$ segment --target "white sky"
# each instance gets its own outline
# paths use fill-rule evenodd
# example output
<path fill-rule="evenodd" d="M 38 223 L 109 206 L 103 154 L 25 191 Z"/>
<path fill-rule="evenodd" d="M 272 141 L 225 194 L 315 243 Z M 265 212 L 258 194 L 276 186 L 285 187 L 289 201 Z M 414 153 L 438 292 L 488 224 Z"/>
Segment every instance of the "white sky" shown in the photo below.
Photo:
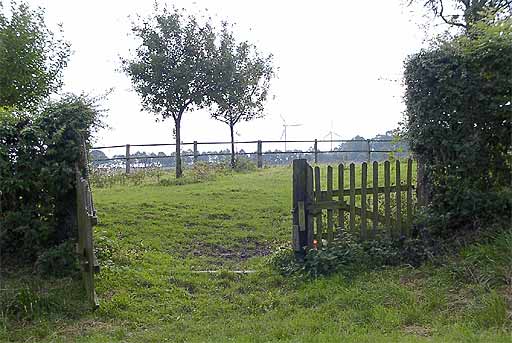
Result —
<path fill-rule="evenodd" d="M 367 138 L 397 127 L 403 112 L 402 91 L 399 82 L 391 82 L 379 79 L 400 79 L 403 67 L 403 61 L 406 56 L 419 50 L 426 34 L 416 25 L 424 19 L 418 11 L 414 12 L 402 4 L 403 0 L 331 1 L 277 1 L 195 0 L 197 1 L 166 1 L 194 12 L 206 8 L 217 20 L 226 19 L 237 24 L 234 31 L 240 39 L 246 39 L 256 44 L 260 51 L 273 54 L 279 77 L 272 82 L 272 90 L 275 100 L 269 100 L 266 106 L 267 117 L 238 125 L 238 140 L 279 139 L 283 129 L 279 113 L 290 123 L 300 123 L 304 126 L 288 128 L 288 139 L 321 139 L 329 132 L 332 120 L 335 132 L 347 139 L 359 134 Z M 31 5 L 45 7 L 47 21 L 52 28 L 59 22 L 63 24 L 65 39 L 71 42 L 74 53 L 64 74 L 65 91 L 101 94 L 111 88 L 115 89 L 103 106 L 109 109 L 106 120 L 111 130 L 100 132 L 97 138 L 98 145 L 172 142 L 172 120 L 156 123 L 152 113 L 142 112 L 139 97 L 131 88 L 130 80 L 119 71 L 119 56 L 127 56 L 136 43 L 135 39 L 129 36 L 131 15 L 151 13 L 153 1 L 108 1 L 30 0 Z M 186 113 L 182 122 L 183 141 L 229 140 L 228 126 L 209 118 L 208 112 Z"/>

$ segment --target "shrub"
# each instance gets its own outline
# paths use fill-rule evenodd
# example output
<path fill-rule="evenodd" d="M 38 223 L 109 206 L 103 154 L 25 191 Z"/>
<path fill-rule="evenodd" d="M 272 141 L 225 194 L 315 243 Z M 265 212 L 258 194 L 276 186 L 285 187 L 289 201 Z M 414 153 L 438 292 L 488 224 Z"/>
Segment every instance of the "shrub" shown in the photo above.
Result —
<path fill-rule="evenodd" d="M 269 264 L 283 274 L 287 275 L 295 273 L 301 273 L 310 277 L 317 277 L 323 275 L 328 275 L 335 272 L 350 274 L 358 270 L 372 269 L 384 266 L 409 265 L 416 267 L 433 257 L 432 247 L 427 240 L 418 238 L 400 238 L 392 239 L 385 237 L 377 237 L 373 239 L 361 241 L 349 231 L 345 231 L 335 237 L 334 241 L 326 247 L 312 249 L 308 249 L 303 263 L 296 262 L 293 249 L 281 247 L 268 259 Z"/>
<path fill-rule="evenodd" d="M 493 222 L 502 220 L 510 224 L 512 209 L 511 185 L 512 181 L 512 38 L 512 19 L 489 23 L 481 22 L 473 25 L 467 34 L 438 44 L 410 57 L 406 62 L 405 71 L 406 133 L 414 153 L 423 166 L 427 188 L 427 214 L 425 223 L 435 237 L 443 239 L 482 229 Z"/>
<path fill-rule="evenodd" d="M 78 270 L 77 260 L 74 247 L 74 243 L 68 240 L 56 246 L 48 248 L 48 249 L 40 254 L 35 264 L 35 268 L 38 273 L 44 276 L 48 276 L 61 277 L 73 274 Z"/>
<path fill-rule="evenodd" d="M 88 144 L 93 131 L 101 126 L 100 113 L 95 104 L 95 100 L 86 97 L 69 95 L 58 101 L 47 104 L 42 111 L 35 113 L 20 112 L 10 109 L 0 109 L 0 201 L 2 207 L 0 217 L 0 250 L 2 254 L 9 254 L 20 260 L 33 262 L 46 249 L 56 246 L 76 236 L 76 196 L 75 191 L 76 165 L 81 160 L 80 151 L 82 143 Z"/>

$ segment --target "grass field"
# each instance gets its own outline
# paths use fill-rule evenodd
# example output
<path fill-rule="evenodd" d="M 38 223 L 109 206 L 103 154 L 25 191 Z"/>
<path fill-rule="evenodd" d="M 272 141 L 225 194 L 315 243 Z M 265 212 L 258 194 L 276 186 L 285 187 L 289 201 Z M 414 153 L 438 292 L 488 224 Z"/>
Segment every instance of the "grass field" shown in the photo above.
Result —
<path fill-rule="evenodd" d="M 101 305 L 95 313 L 87 310 L 80 279 L 40 279 L 27 270 L 10 270 L 4 265 L 2 288 L 6 288 L 4 306 L 9 306 L 11 315 L 0 317 L 0 341 L 29 342 L 381 342 L 511 342 L 512 262 L 510 249 L 512 234 L 503 234 L 493 243 L 470 246 L 438 267 L 427 265 L 416 269 L 409 267 L 384 267 L 379 270 L 364 270 L 348 275 L 339 274 L 315 279 L 282 276 L 268 265 L 266 256 L 279 246 L 288 243 L 290 235 L 291 168 L 270 168 L 252 172 L 223 175 L 209 181 L 180 185 L 169 183 L 116 186 L 93 190 L 100 223 L 94 230 L 101 270 L 97 278 L 97 291 Z M 249 274 L 234 274 L 231 270 L 255 270 Z M 200 273 L 206 270 L 220 271 L 216 273 Z"/>

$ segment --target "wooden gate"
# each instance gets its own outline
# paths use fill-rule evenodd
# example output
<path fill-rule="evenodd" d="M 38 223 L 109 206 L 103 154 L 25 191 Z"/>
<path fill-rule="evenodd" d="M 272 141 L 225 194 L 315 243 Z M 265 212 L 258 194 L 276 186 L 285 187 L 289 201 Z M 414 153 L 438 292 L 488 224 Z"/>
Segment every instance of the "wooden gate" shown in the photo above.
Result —
<path fill-rule="evenodd" d="M 293 222 L 293 248 L 300 255 L 304 255 L 304 247 L 320 247 L 332 243 L 337 233 L 346 230 L 358 235 L 361 240 L 369 239 L 384 234 L 391 237 L 406 236 L 410 235 L 414 207 L 413 200 L 413 162 L 410 158 L 406 163 L 406 176 L 404 181 L 401 177 L 401 161 L 395 161 L 393 170 L 389 161 L 383 163 L 383 176 L 379 176 L 380 166 L 378 162 L 373 162 L 372 169 L 371 186 L 368 185 L 368 163 L 362 163 L 360 170 L 360 186 L 356 188 L 356 167 L 354 163 L 349 164 L 347 180 L 345 165 L 339 164 L 337 170 L 337 184 L 335 189 L 334 182 L 333 167 L 327 165 L 326 174 L 326 187 L 322 190 L 320 166 L 313 167 L 304 159 L 293 160 L 293 202 L 292 206 Z M 394 174 L 392 181 L 391 170 Z"/>
<path fill-rule="evenodd" d="M 92 194 L 87 177 L 87 150 L 84 142 L 81 147 L 80 161 L 76 165 L 75 169 L 76 179 L 76 195 L 78 239 L 76 246 L 76 252 L 78 256 L 82 276 L 88 300 L 93 309 L 99 308 L 99 304 L 94 285 L 94 274 L 99 272 L 99 265 L 95 255 L 93 241 L 93 228 L 97 223 L 97 219 L 96 210 L 94 206 Z"/>
<path fill-rule="evenodd" d="M 93 242 L 93 235 L 92 227 L 97 224 L 97 218 L 88 181 L 77 173 L 76 187 L 77 193 L 77 209 L 78 237 L 77 250 L 82 276 L 88 299 L 93 308 L 97 308 L 99 304 L 95 291 L 94 284 L 94 273 L 99 272 L 99 268 L 94 251 Z"/>

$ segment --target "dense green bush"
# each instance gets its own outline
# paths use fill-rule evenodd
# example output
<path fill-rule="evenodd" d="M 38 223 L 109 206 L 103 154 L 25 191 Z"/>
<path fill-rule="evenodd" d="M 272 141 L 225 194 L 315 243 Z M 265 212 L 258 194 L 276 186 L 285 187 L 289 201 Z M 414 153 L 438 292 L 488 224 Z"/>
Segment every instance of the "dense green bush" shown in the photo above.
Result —
<path fill-rule="evenodd" d="M 414 153 L 425 169 L 427 207 L 424 211 L 427 226 L 435 237 L 445 239 L 480 230 L 498 219 L 510 223 L 512 208 L 511 200 L 512 166 L 512 18 L 499 21 L 475 23 L 466 34 L 447 41 L 439 42 L 432 47 L 412 56 L 406 61 L 405 70 L 406 133 Z"/>
<path fill-rule="evenodd" d="M 75 188 L 75 167 L 80 158 L 80 145 L 89 143 L 92 132 L 101 126 L 100 113 L 91 98 L 69 95 L 58 101 L 49 103 L 39 112 L 27 113 L 5 108 L 0 110 L 0 188 L 1 192 L 0 231 L 0 250 L 3 255 L 11 255 L 19 260 L 34 261 L 46 249 L 60 244 L 76 235 L 75 203 L 76 199 Z"/>

